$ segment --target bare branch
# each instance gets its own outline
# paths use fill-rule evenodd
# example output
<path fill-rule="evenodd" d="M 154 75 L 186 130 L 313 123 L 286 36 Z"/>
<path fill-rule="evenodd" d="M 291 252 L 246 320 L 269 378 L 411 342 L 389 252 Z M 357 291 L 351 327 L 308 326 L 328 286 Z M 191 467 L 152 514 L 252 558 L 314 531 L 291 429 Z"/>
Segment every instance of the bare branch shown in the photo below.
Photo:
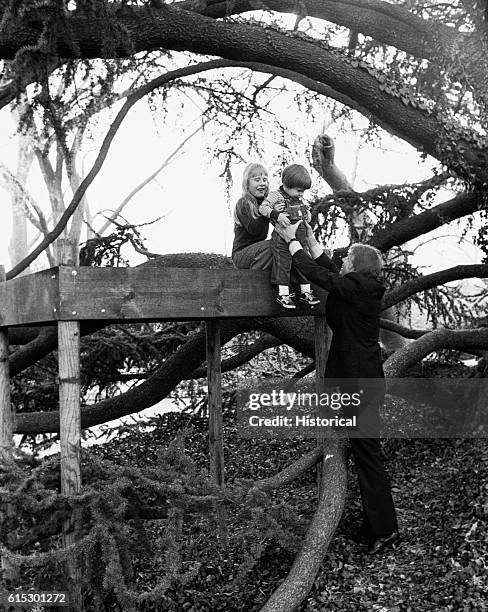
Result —
<path fill-rule="evenodd" d="M 54 228 L 31 253 L 9 271 L 6 276 L 7 280 L 14 278 L 34 261 L 43 250 L 55 240 L 61 234 L 80 203 L 87 189 L 99 172 L 108 153 L 110 146 L 117 131 L 125 117 L 134 104 L 153 90 L 166 84 L 173 80 L 208 70 L 227 66 L 230 64 L 223 60 L 216 60 L 205 63 L 194 65 L 172 71 L 154 79 L 131 94 L 117 114 L 105 137 L 97 157 L 91 169 L 76 191 L 70 203 Z"/>
<path fill-rule="evenodd" d="M 209 120 L 204 120 L 201 125 L 194 130 L 180 142 L 178 146 L 168 155 L 162 163 L 155 171 L 132 190 L 128 195 L 114 211 L 110 217 L 98 231 L 97 233 L 102 236 L 112 222 L 122 211 L 132 198 L 150 182 L 165 168 L 166 168 L 183 147 L 199 132 L 203 130 L 208 121 Z"/>

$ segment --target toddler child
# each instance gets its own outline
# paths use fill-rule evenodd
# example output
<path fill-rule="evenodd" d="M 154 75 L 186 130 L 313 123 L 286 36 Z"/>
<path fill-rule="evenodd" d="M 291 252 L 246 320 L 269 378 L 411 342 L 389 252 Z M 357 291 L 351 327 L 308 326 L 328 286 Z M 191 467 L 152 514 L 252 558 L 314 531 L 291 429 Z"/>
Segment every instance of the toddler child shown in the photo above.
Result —
<path fill-rule="evenodd" d="M 303 202 L 302 197 L 305 190 L 310 188 L 312 183 L 310 175 L 304 166 L 297 164 L 291 164 L 284 169 L 282 175 L 282 184 L 278 191 L 270 192 L 262 203 L 264 210 L 268 207 L 286 214 L 291 224 L 298 221 L 309 222 L 311 217 L 307 205 Z M 273 258 L 271 277 L 271 282 L 278 286 L 277 302 L 286 309 L 293 309 L 297 307 L 291 298 L 295 296 L 289 290 L 292 260 L 287 243 L 274 230 L 271 237 L 271 250 Z M 300 301 L 312 306 L 321 302 L 312 292 L 309 281 L 298 269 L 294 268 L 292 277 L 300 284 Z M 297 227 L 296 238 L 306 251 L 306 226 L 302 223 Z"/>

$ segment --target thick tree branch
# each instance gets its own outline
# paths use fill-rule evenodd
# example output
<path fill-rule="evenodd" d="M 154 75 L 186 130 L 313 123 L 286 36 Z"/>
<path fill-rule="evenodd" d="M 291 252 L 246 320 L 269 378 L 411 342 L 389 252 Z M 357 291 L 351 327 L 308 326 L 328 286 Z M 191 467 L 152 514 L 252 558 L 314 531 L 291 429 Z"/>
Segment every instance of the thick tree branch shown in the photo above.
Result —
<path fill-rule="evenodd" d="M 398 350 L 389 357 L 383 365 L 385 376 L 394 378 L 403 376 L 407 369 L 431 353 L 441 349 L 447 349 L 465 351 L 472 349 L 479 350 L 484 350 L 488 349 L 488 328 L 477 328 L 479 329 L 461 330 L 437 329 L 423 335 L 413 342 Z"/>
<path fill-rule="evenodd" d="M 474 177 L 482 181 L 488 180 L 487 151 L 477 144 L 478 135 L 469 141 L 459 138 L 455 144 L 458 150 L 463 146 L 464 152 L 459 161 L 451 156 L 446 143 L 446 131 L 442 123 L 428 113 L 382 91 L 376 78 L 364 67 L 353 65 L 345 55 L 338 55 L 337 50 L 323 46 L 312 39 L 308 40 L 296 35 L 289 35 L 256 25 L 219 21 L 164 4 L 156 11 L 135 7 L 119 16 L 120 25 L 128 32 L 134 52 L 162 48 L 188 51 L 199 54 L 216 55 L 238 62 L 261 62 L 293 71 L 328 85 L 341 94 L 360 101 L 361 105 L 392 132 L 420 149 L 449 164 L 457 171 L 464 172 L 467 166 Z M 107 49 L 98 32 L 93 30 L 92 22 L 80 14 L 74 14 L 70 20 L 70 27 L 82 56 L 86 58 L 102 57 Z M 23 25 L 22 29 L 13 27 L 0 41 L 0 56 L 10 60 L 23 45 L 35 44 L 40 32 L 40 24 L 36 27 Z M 58 40 L 59 54 L 66 57 L 74 57 L 73 46 Z M 122 57 L 127 54 L 127 49 L 119 48 L 116 53 Z"/>
<path fill-rule="evenodd" d="M 402 301 L 415 294 L 455 280 L 467 278 L 488 278 L 488 264 L 472 264 L 470 265 L 461 265 L 423 276 L 418 277 L 406 282 L 402 285 L 386 293 L 383 299 L 382 306 L 383 310 L 392 306 Z"/>
<path fill-rule="evenodd" d="M 268 334 L 265 335 L 265 336 L 259 339 L 252 344 L 244 348 L 236 354 L 229 358 L 222 361 L 221 368 L 221 372 L 226 372 L 231 371 L 247 363 L 252 359 L 264 351 L 274 347 L 280 346 L 282 342 L 276 338 Z M 205 365 L 196 369 L 190 376 L 191 379 L 202 378 L 207 376 L 207 370 Z"/>
<path fill-rule="evenodd" d="M 86 428 L 139 411 L 151 406 L 168 395 L 181 381 L 189 376 L 205 359 L 205 334 L 201 332 L 193 337 L 186 343 L 170 358 L 146 381 L 137 387 L 119 396 L 102 401 L 94 405 L 82 408 L 82 428 Z M 59 432 L 59 412 L 39 412 L 38 413 L 18 414 L 17 419 L 16 433 L 29 434 L 55 432 Z M 223 344 L 238 334 L 253 327 L 249 323 L 241 321 L 223 323 L 221 336 Z"/>
<path fill-rule="evenodd" d="M 383 43 L 405 51 L 414 56 L 444 62 L 445 58 L 449 57 L 456 41 L 460 43 L 469 39 L 469 35 L 458 31 L 451 27 L 425 20 L 411 13 L 405 7 L 378 0 L 305 0 L 303 4 L 307 12 L 307 16 L 329 21 L 361 33 Z M 196 12 L 214 18 L 220 18 L 232 14 L 238 14 L 256 9 L 255 3 L 250 0 L 238 0 L 232 3 L 222 1 L 201 3 L 193 0 L 187 0 L 175 4 L 175 7 Z M 296 14 L 298 5 L 297 0 L 267 0 L 264 4 L 267 9 L 278 12 Z"/>
<path fill-rule="evenodd" d="M 408 328 L 397 323 L 386 319 L 380 319 L 380 324 L 381 328 L 398 334 L 405 338 L 410 339 L 415 339 L 419 338 L 433 330 L 425 329 L 418 329 Z"/>
<path fill-rule="evenodd" d="M 268 478 L 256 482 L 249 491 L 250 496 L 257 491 L 268 491 L 283 487 L 292 482 L 298 478 L 323 459 L 324 453 L 324 447 L 320 446 L 307 453 L 278 473 Z"/>
<path fill-rule="evenodd" d="M 395 246 L 399 246 L 410 240 L 416 238 L 452 221 L 477 212 L 485 207 L 480 195 L 475 193 L 462 193 L 450 200 L 435 206 L 431 209 L 408 218 L 393 223 L 387 227 L 376 230 L 368 243 L 384 252 Z"/>
<path fill-rule="evenodd" d="M 345 498 L 347 482 L 347 472 L 345 458 L 345 440 L 330 439 L 324 446 L 324 456 L 322 466 L 321 485 L 318 506 L 310 524 L 301 549 L 295 559 L 289 574 L 263 607 L 260 612 L 290 612 L 297 609 L 311 589 L 317 573 L 342 514 Z"/>

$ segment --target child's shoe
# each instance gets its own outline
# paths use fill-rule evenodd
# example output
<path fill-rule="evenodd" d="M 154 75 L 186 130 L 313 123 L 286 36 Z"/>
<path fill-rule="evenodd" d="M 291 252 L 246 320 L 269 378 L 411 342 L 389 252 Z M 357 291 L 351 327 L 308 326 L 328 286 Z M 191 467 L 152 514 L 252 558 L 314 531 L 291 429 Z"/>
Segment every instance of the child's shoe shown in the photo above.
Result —
<path fill-rule="evenodd" d="M 287 295 L 278 295 L 276 298 L 277 303 L 281 305 L 283 307 L 287 309 L 295 309 L 296 307 L 295 303 L 293 302 L 292 298 L 295 294 L 289 294 Z"/>
<path fill-rule="evenodd" d="M 312 306 L 316 305 L 320 303 L 320 299 L 319 299 L 314 295 L 312 291 L 307 292 L 301 293 L 300 297 L 300 301 Z"/>

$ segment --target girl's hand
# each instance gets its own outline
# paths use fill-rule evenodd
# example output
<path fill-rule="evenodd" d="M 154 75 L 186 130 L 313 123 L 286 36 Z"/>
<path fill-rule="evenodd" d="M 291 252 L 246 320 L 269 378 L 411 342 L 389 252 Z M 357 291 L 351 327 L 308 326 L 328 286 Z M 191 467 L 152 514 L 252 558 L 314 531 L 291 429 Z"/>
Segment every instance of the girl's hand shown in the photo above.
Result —
<path fill-rule="evenodd" d="M 288 216 L 284 213 L 280 213 L 278 216 L 277 220 L 277 224 L 282 227 L 284 228 L 291 224 L 290 223 Z"/>
<path fill-rule="evenodd" d="M 274 210 L 281 212 L 285 209 L 286 205 L 284 200 L 281 200 L 274 205 Z"/>

